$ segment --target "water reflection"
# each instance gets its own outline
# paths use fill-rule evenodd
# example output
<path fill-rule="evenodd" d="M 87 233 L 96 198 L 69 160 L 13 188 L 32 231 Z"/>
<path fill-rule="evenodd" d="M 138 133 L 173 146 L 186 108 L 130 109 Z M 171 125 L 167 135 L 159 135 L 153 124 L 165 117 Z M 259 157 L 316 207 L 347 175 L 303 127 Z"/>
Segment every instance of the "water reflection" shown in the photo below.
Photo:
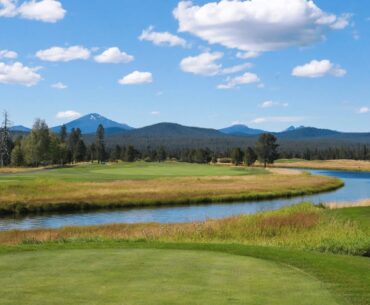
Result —
<path fill-rule="evenodd" d="M 338 190 L 328 193 L 284 199 L 269 200 L 253 202 L 246 202 L 176 207 L 147 208 L 123 210 L 72 213 L 62 214 L 52 214 L 34 215 L 21 218 L 4 218 L 0 219 L 0 230 L 7 230 L 20 229 L 24 230 L 40 228 L 57 228 L 67 226 L 74 226 L 97 225 L 116 223 L 137 223 L 148 222 L 171 223 L 200 221 L 213 218 L 214 219 L 243 214 L 250 214 L 262 211 L 277 209 L 284 206 L 291 205 L 304 201 L 309 201 L 317 203 L 332 201 L 356 201 L 361 199 L 370 198 L 370 173 L 318 170 L 311 170 L 312 173 L 337 177 L 341 179 L 345 182 L 345 186 Z"/>

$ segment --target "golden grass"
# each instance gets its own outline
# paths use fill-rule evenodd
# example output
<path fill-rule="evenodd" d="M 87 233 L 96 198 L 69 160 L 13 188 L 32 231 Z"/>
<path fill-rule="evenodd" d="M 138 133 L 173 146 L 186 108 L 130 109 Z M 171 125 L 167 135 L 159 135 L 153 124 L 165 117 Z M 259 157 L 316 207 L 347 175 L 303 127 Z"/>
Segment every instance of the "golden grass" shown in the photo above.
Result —
<path fill-rule="evenodd" d="M 339 170 L 362 171 L 370 171 L 370 161 L 350 160 L 327 160 L 323 161 L 319 160 L 312 161 L 302 161 L 277 163 L 273 165 L 274 167 L 287 168 L 309 168 L 320 169 Z"/>
<path fill-rule="evenodd" d="M 341 181 L 332 177 L 316 176 L 304 173 L 294 175 L 288 174 L 277 174 L 250 176 L 197 177 L 165 178 L 150 180 L 125 180 L 106 182 L 66 182 L 55 180 L 40 179 L 33 181 L 19 181 L 15 183 L 5 183 L 0 186 L 0 212 L 5 213 L 39 211 L 68 210 L 86 208 L 100 208 L 129 207 L 153 205 L 183 204 L 243 200 L 254 200 L 308 194 L 331 190 L 343 185 Z"/>
<path fill-rule="evenodd" d="M 343 208 L 360 207 L 369 207 L 370 205 L 370 199 L 366 199 L 359 201 L 350 203 L 348 202 L 329 202 L 324 204 L 325 207 L 329 209 L 339 209 Z"/>
<path fill-rule="evenodd" d="M 5 167 L 1 168 L 0 166 L 0 174 L 8 174 L 21 173 L 25 172 L 34 171 L 35 169 L 35 168 L 17 167 Z M 41 168 L 36 168 L 39 169 L 43 169 Z"/>
<path fill-rule="evenodd" d="M 58 229 L 47 229 L 28 231 L 16 231 L 0 232 L 0 244 L 11 245 L 26 243 L 89 241 L 150 241 L 183 242 L 239 243 L 243 244 L 284 247 L 350 254 L 364 254 L 370 248 L 370 238 L 354 222 L 337 219 L 327 214 L 324 209 L 308 204 L 301 204 L 280 210 L 251 215 L 238 216 L 219 220 L 210 220 L 202 222 L 177 224 L 160 224 L 156 223 L 138 224 L 117 224 L 88 227 L 73 227 Z"/>

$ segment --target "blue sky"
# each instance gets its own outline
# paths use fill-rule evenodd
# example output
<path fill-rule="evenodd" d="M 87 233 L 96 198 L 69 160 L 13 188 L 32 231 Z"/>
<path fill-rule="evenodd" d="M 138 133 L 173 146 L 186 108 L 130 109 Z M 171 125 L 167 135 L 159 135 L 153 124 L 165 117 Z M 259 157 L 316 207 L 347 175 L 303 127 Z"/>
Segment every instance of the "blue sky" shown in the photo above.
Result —
<path fill-rule="evenodd" d="M 190 2 L 147 0 L 59 0 L 0 0 L 0 108 L 9 111 L 13 123 L 30 126 L 36 117 L 44 118 L 52 126 L 91 112 L 96 112 L 117 121 L 138 127 L 165 121 L 194 126 L 220 128 L 236 123 L 242 123 L 252 127 L 277 131 L 292 125 L 314 126 L 349 131 L 370 131 L 370 60 L 370 5 L 369 1 L 321 0 L 312 1 L 298 0 L 275 0 L 273 6 L 269 0 L 197 1 Z"/>

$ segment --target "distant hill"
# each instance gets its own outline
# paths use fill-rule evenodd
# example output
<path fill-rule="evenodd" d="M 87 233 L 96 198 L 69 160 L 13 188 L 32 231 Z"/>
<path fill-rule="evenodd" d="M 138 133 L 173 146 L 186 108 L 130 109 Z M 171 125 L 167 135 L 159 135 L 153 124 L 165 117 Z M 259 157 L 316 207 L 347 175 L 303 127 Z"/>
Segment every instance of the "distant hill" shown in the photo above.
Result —
<path fill-rule="evenodd" d="M 240 124 L 236 124 L 226 128 L 220 129 L 219 131 L 225 134 L 232 135 L 257 135 L 261 134 L 266 133 L 266 131 L 258 129 L 249 128 L 248 126 Z"/>
<path fill-rule="evenodd" d="M 305 126 L 301 126 L 295 127 L 296 126 L 291 126 L 289 127 L 282 132 L 291 131 L 293 131 L 299 129 L 305 128 Z"/>
<path fill-rule="evenodd" d="M 80 128 L 83 134 L 91 134 L 96 132 L 97 127 L 101 124 L 107 129 L 109 135 L 109 130 L 114 133 L 123 132 L 134 129 L 126 124 L 119 123 L 111 120 L 99 114 L 95 113 L 91 113 L 82 117 L 65 124 L 65 125 L 69 133 L 73 128 Z M 50 129 L 54 132 L 59 132 L 61 127 L 62 126 L 57 126 Z"/>
<path fill-rule="evenodd" d="M 266 131 L 258 129 L 254 129 L 244 125 L 234 125 L 230 127 L 219 130 L 207 128 L 191 127 L 173 123 L 160 123 L 136 129 L 124 124 L 113 121 L 95 113 L 91 113 L 66 124 L 68 131 L 74 128 L 80 128 L 84 135 L 84 139 L 88 145 L 95 140 L 95 133 L 99 123 L 105 127 L 107 145 L 112 146 L 117 144 L 124 145 L 132 145 L 143 150 L 149 146 L 154 147 L 164 146 L 168 149 L 174 151 L 185 148 L 209 148 L 216 151 L 222 151 L 229 150 L 235 147 L 245 148 L 248 146 L 254 146 L 258 136 Z M 348 133 L 327 129 L 300 126 L 296 127 L 292 126 L 281 132 L 274 132 L 282 149 L 287 149 L 301 151 L 308 149 L 350 146 L 370 144 L 370 133 Z M 31 131 L 29 128 L 22 126 L 14 126 L 11 130 L 14 138 L 19 135 L 23 135 Z M 60 125 L 51 129 L 55 132 L 59 132 Z"/>
<path fill-rule="evenodd" d="M 224 136 L 222 133 L 214 129 L 203 128 L 195 127 L 189 127 L 174 123 L 160 123 L 153 125 L 133 130 L 127 134 L 135 136 L 154 137 L 201 137 Z"/>
<path fill-rule="evenodd" d="M 343 134 L 343 135 L 346 133 L 341 133 L 337 131 L 326 129 L 322 129 L 311 127 L 302 127 L 296 128 L 294 127 L 293 129 L 289 128 L 290 129 L 283 132 L 277 133 L 276 134 L 278 138 L 281 138 L 299 139 L 308 138 L 312 138 L 325 137 Z"/>
<path fill-rule="evenodd" d="M 22 125 L 15 125 L 17 126 L 13 126 L 8 129 L 12 132 L 16 132 L 27 133 L 31 131 L 31 129 L 26 127 Z"/>

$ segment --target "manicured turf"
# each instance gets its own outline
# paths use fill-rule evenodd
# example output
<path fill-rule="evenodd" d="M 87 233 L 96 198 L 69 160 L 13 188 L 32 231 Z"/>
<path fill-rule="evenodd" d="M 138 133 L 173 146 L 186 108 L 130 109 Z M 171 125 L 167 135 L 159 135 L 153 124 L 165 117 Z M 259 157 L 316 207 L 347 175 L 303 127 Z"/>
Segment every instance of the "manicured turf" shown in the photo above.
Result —
<path fill-rule="evenodd" d="M 77 250 L 49 250 L 4 254 L 0 255 L 0 304 L 13 305 L 38 305 L 113 304 L 138 305 L 171 304 L 212 304 L 295 305 L 331 305 L 338 304 L 320 281 L 301 271 L 269 261 L 247 257 L 212 252 L 198 251 L 146 249 L 79 249 Z"/>
<path fill-rule="evenodd" d="M 27 173 L 26 172 L 5 176 L 0 176 L 0 182 L 25 180 L 41 178 L 58 179 L 77 182 L 84 181 L 92 182 L 97 181 L 103 181 L 122 180 L 126 179 L 135 180 L 150 179 L 172 177 L 185 177 L 194 176 L 198 177 L 213 176 L 237 176 L 267 174 L 268 172 L 260 168 L 232 167 L 228 166 L 192 164 L 188 163 L 170 162 L 156 163 L 136 162 L 134 163 L 120 163 L 97 165 L 99 164 L 91 164 L 79 165 L 72 167 Z"/>

